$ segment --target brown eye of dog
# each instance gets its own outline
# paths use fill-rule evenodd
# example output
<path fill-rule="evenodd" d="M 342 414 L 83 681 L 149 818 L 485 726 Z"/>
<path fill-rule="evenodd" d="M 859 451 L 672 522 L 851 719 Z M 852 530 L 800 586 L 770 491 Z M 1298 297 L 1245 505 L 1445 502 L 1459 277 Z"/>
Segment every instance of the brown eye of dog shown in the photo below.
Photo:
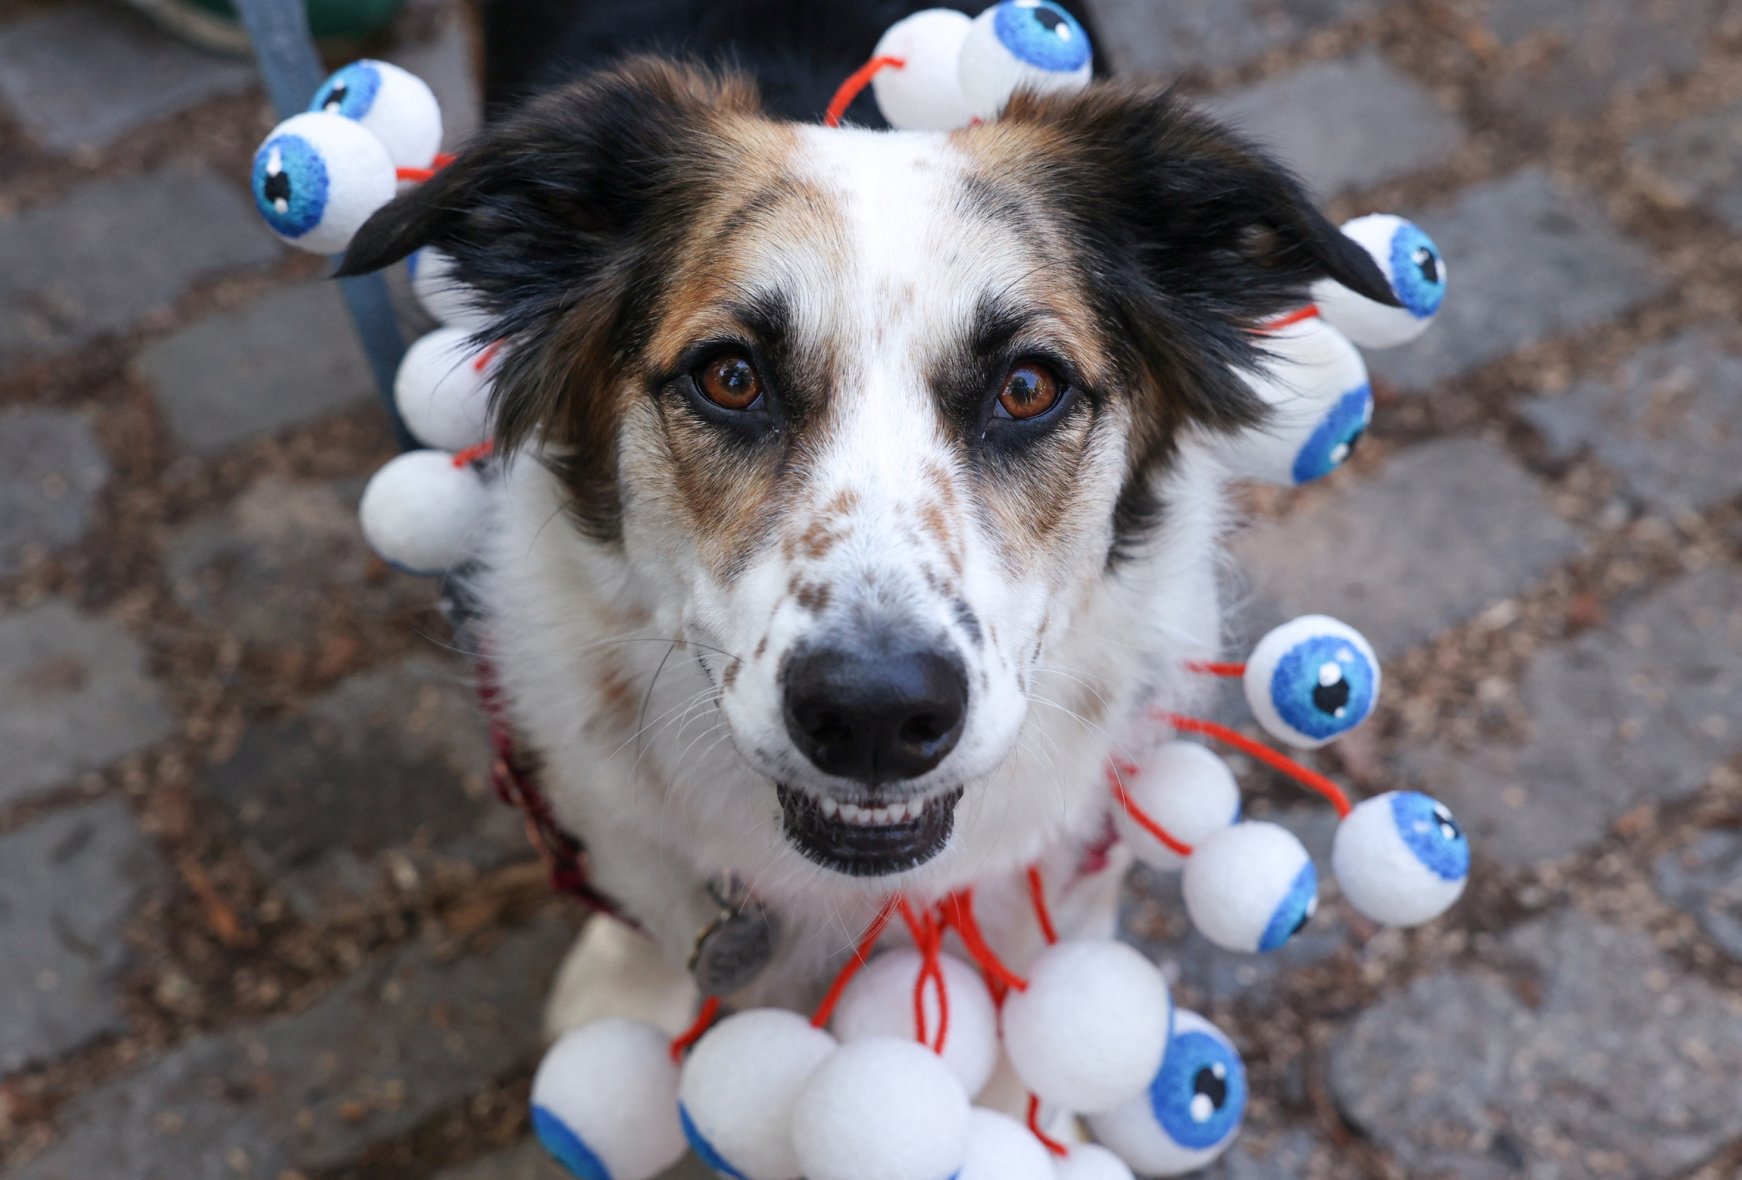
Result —
<path fill-rule="evenodd" d="M 725 409 L 744 410 L 751 408 L 762 396 L 762 386 L 758 373 L 748 358 L 738 353 L 724 353 L 707 362 L 696 375 L 697 384 L 702 392 L 711 402 Z"/>
<path fill-rule="evenodd" d="M 1051 369 L 1037 362 L 1025 361 L 1012 368 L 1005 378 L 998 396 L 999 409 L 1003 415 L 1016 420 L 1030 419 L 1045 413 L 1057 403 L 1063 392 L 1063 383 Z"/>

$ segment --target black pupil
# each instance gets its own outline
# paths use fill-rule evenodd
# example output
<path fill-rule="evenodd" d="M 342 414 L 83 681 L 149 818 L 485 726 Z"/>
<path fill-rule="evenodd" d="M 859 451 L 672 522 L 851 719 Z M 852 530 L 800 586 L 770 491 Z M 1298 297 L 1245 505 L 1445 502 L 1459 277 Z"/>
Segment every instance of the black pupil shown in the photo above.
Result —
<path fill-rule="evenodd" d="M 1437 283 L 1439 279 L 1439 267 L 1437 257 L 1433 251 L 1424 246 L 1416 249 L 1413 254 L 1412 258 L 1425 280 L 1431 283 Z"/>
<path fill-rule="evenodd" d="M 324 111 L 331 112 L 341 108 L 348 92 L 347 86 L 341 82 L 333 85 L 323 106 Z"/>
<path fill-rule="evenodd" d="M 1194 1094 L 1206 1095 L 1211 1101 L 1215 1109 L 1219 1111 L 1227 1100 L 1227 1083 L 1225 1077 L 1219 1076 L 1212 1067 L 1206 1066 L 1197 1070 L 1193 1080 Z"/>
<path fill-rule="evenodd" d="M 748 362 L 741 358 L 731 358 L 720 362 L 716 367 L 715 374 L 720 384 L 733 400 L 744 400 L 752 389 L 755 381 L 754 371 Z"/>
<path fill-rule="evenodd" d="M 1351 688 L 1346 678 L 1339 671 L 1337 680 L 1329 684 L 1320 683 L 1313 688 L 1312 695 L 1314 705 L 1324 713 L 1334 715 L 1340 710 L 1346 707 L 1351 697 Z"/>
<path fill-rule="evenodd" d="M 1034 369 L 1023 368 L 1012 371 L 1007 388 L 1011 398 L 1019 404 L 1025 406 L 1038 397 L 1041 384 L 1041 377 Z"/>
<path fill-rule="evenodd" d="M 1352 432 L 1345 441 L 1347 451 L 1346 457 L 1353 454 L 1364 437 L 1366 426 L 1361 426 Z"/>
<path fill-rule="evenodd" d="M 290 177 L 286 171 L 281 170 L 276 172 L 268 172 L 264 186 L 264 194 L 268 202 L 289 201 L 292 194 L 292 187 Z"/>
<path fill-rule="evenodd" d="M 1448 841 L 1454 842 L 1461 838 L 1461 829 L 1449 812 L 1440 809 L 1435 811 L 1435 818 L 1440 826 L 1442 837 Z"/>
<path fill-rule="evenodd" d="M 1035 19 L 1056 36 L 1059 29 L 1066 24 L 1064 16 L 1048 8 L 1040 7 L 1033 10 Z"/>

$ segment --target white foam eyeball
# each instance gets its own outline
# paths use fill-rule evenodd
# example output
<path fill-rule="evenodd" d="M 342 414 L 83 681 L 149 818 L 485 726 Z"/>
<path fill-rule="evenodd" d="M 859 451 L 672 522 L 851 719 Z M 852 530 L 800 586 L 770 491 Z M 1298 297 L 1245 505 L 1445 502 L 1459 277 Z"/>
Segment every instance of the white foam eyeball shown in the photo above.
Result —
<path fill-rule="evenodd" d="M 677 1112 L 678 1068 L 671 1060 L 666 1035 L 647 1023 L 610 1018 L 565 1034 L 546 1054 L 535 1075 L 531 1095 L 533 1128 L 544 1148 L 573 1175 L 584 1180 L 647 1180 L 678 1162 L 685 1146 Z"/>
<path fill-rule="evenodd" d="M 1134 1180 L 1133 1170 L 1114 1153 L 1097 1144 L 1079 1144 L 1071 1147 L 1068 1155 L 1056 1161 L 1054 1173 L 1056 1180 Z"/>
<path fill-rule="evenodd" d="M 1136 775 L 1125 781 L 1125 791 L 1132 804 L 1181 842 L 1194 846 L 1207 836 L 1238 821 L 1242 803 L 1235 777 L 1225 761 L 1204 746 L 1195 742 L 1173 741 L 1160 746 L 1145 758 Z M 1118 831 L 1139 859 L 1157 869 L 1180 869 L 1186 860 L 1168 848 L 1141 826 L 1124 807 L 1116 807 L 1113 814 Z"/>
<path fill-rule="evenodd" d="M 972 24 L 970 16 L 952 9 L 939 8 L 920 11 L 892 25 L 877 43 L 872 57 L 895 57 L 905 62 L 901 68 L 885 68 L 874 75 L 871 85 L 879 109 L 891 126 L 903 130 L 944 131 L 967 126 L 974 116 L 961 89 L 959 65 L 961 49 Z"/>
<path fill-rule="evenodd" d="M 966 1154 L 962 1167 L 953 1180 L 1054 1180 L 1054 1165 L 1050 1153 L 1026 1126 L 1004 1114 L 981 1108 L 971 1110 Z"/>
<path fill-rule="evenodd" d="M 1362 724 L 1371 714 L 1379 696 L 1382 679 L 1380 665 L 1370 643 L 1353 627 L 1327 616 L 1301 616 L 1273 629 L 1258 642 L 1246 664 L 1242 685 L 1249 707 L 1265 731 L 1277 740 L 1302 749 L 1318 749 Z"/>
<path fill-rule="evenodd" d="M 917 951 L 903 948 L 879 955 L 853 979 L 841 998 L 832 1024 L 836 1035 L 848 1042 L 877 1037 L 916 1039 L 914 987 L 924 959 Z M 948 1005 L 948 1030 L 941 1057 L 971 1097 L 983 1090 L 996 1064 L 999 1046 L 997 1009 L 979 973 L 953 954 L 939 955 Z M 935 983 L 929 980 L 922 993 L 928 1038 L 937 1036 L 940 1014 Z"/>
<path fill-rule="evenodd" d="M 1264 423 L 1233 438 L 1225 448 L 1231 470 L 1238 477 L 1285 486 L 1301 485 L 1330 475 L 1352 455 L 1372 420 L 1373 399 L 1367 367 L 1354 343 L 1317 316 L 1272 331 L 1261 344 L 1272 356 L 1258 372 L 1246 375 L 1248 386 L 1266 402 L 1272 412 Z"/>
<path fill-rule="evenodd" d="M 416 340 L 407 350 L 396 373 L 394 385 L 395 404 L 408 429 L 420 441 L 432 447 L 455 452 L 483 442 L 488 432 L 488 408 L 491 385 L 489 366 L 479 369 L 478 362 L 485 352 L 471 343 L 466 329 L 439 328 Z"/>
<path fill-rule="evenodd" d="M 1011 992 L 1003 1008 L 1004 1047 L 1012 1066 L 1026 1087 L 1046 1102 L 1076 1112 L 1103 1110 L 1122 1103 L 1149 1083 L 1162 1059 L 1173 1005 L 1161 970 L 1129 946 L 1110 940 L 1063 941 L 1045 949 L 1028 964 L 1026 990 Z"/>
<path fill-rule="evenodd" d="M 1042 92 L 1080 90 L 1088 84 L 1092 74 L 1092 49 L 1087 33 L 1078 21 L 1052 0 L 1005 0 L 977 16 L 962 43 L 958 63 L 960 85 L 972 115 L 989 120 L 999 114 L 1011 96 L 1020 89 Z"/>
<path fill-rule="evenodd" d="M 374 474 L 365 489 L 358 509 L 364 537 L 381 559 L 405 572 L 422 575 L 439 574 L 463 562 L 471 553 L 471 544 L 488 510 L 488 492 L 481 475 L 468 463 L 456 467 L 453 455 L 438 450 L 414 450 L 394 457 Z"/>
<path fill-rule="evenodd" d="M 1224 949 L 1244 953 L 1269 952 L 1284 946 L 1308 921 L 1317 909 L 1317 872 L 1304 847 L 1292 833 L 1273 823 L 1246 821 L 1216 833 L 1196 846 L 1184 869 L 1181 886 L 1189 919 L 1204 938 Z"/>
<path fill-rule="evenodd" d="M 1363 348 L 1380 349 L 1406 344 L 1420 336 L 1432 322 L 1444 300 L 1449 272 L 1437 245 L 1422 229 L 1405 219 L 1389 214 L 1371 214 L 1345 223 L 1343 232 L 1369 252 L 1388 280 L 1401 306 L 1391 307 L 1373 301 L 1327 278 L 1314 286 L 1313 296 L 1322 316 Z"/>
<path fill-rule="evenodd" d="M 1247 1082 L 1241 1057 L 1227 1036 L 1197 1013 L 1179 1009 L 1162 1067 L 1147 1090 L 1116 1110 L 1088 1117 L 1095 1138 L 1144 1176 L 1177 1176 L 1208 1166 L 1234 1142 L 1242 1122 L 1247 1104 Z"/>
<path fill-rule="evenodd" d="M 254 156 L 250 183 L 257 210 L 275 234 L 289 244 L 314 253 L 331 254 L 344 250 L 365 220 L 394 197 L 396 186 L 394 166 L 383 144 L 359 124 L 330 113 L 304 113 L 283 121 L 268 134 Z"/>
<path fill-rule="evenodd" d="M 1356 806 L 1338 827 L 1333 843 L 1332 870 L 1344 895 L 1356 910 L 1381 925 L 1404 927 L 1420 925 L 1439 917 L 1460 898 L 1469 877 L 1470 849 L 1467 836 L 1447 807 L 1428 796 L 1414 791 L 1398 791 L 1368 799 Z"/>
<path fill-rule="evenodd" d="M 487 324 L 490 317 L 477 301 L 477 293 L 454 276 L 452 258 L 436 247 L 422 247 L 407 257 L 406 264 L 414 296 L 420 305 L 433 319 L 442 324 L 478 332 Z"/>
<path fill-rule="evenodd" d="M 761 1009 L 742 1012 L 720 1022 L 698 1042 L 683 1065 L 678 1093 L 679 1115 L 683 1131 L 696 1155 L 718 1174 L 743 1180 L 791 1180 L 800 1173 L 792 1142 L 792 1111 L 802 1085 L 837 1046 L 833 1037 L 811 1026 L 805 1018 L 787 1010 Z"/>
<path fill-rule="evenodd" d="M 441 113 L 435 94 L 423 80 L 403 68 L 381 61 L 365 59 L 350 63 L 326 78 L 308 107 L 311 112 L 325 112 L 353 120 L 371 132 L 383 144 L 396 167 L 429 168 L 440 150 L 443 129 Z"/>
<path fill-rule="evenodd" d="M 934 1053 L 912 1041 L 889 1038 L 865 1040 L 842 1045 L 807 1079 L 793 1112 L 793 1142 L 802 1175 L 808 1180 L 948 1180 L 963 1165 L 969 1133 L 969 1102 L 957 1079 Z"/>

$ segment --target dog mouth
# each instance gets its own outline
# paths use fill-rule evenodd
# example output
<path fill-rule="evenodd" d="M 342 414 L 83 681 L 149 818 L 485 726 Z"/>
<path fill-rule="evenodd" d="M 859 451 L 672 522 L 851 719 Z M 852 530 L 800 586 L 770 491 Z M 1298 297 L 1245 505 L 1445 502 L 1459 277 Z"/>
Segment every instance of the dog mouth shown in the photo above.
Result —
<path fill-rule="evenodd" d="M 924 865 L 944 849 L 953 831 L 956 807 L 965 793 L 961 787 L 925 800 L 915 800 L 874 808 L 844 803 L 777 784 L 786 837 L 811 862 L 848 876 L 873 877 L 890 875 Z"/>

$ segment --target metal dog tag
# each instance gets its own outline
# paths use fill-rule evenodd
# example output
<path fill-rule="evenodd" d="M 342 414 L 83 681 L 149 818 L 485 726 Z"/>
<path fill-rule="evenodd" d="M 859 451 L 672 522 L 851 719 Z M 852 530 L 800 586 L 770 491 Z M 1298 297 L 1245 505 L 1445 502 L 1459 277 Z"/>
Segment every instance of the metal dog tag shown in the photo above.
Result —
<path fill-rule="evenodd" d="M 720 914 L 699 933 L 689 965 L 690 971 L 702 993 L 709 996 L 731 995 L 749 985 L 774 956 L 779 932 L 778 918 L 751 895 L 740 882 L 730 881 L 723 884 L 710 882 L 709 893 L 720 906 Z"/>

